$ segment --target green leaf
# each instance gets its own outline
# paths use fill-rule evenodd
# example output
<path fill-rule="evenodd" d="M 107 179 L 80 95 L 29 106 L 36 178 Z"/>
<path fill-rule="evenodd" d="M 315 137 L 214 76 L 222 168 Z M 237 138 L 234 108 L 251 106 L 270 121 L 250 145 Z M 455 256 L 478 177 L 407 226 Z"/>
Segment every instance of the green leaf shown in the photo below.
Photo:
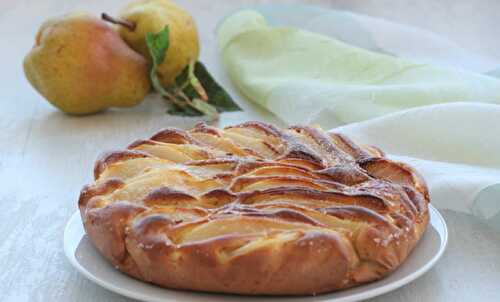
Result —
<path fill-rule="evenodd" d="M 201 116 L 204 114 L 192 108 L 188 107 L 181 107 L 173 103 L 169 102 L 168 105 L 167 113 L 173 115 L 183 116 L 192 117 Z"/>
<path fill-rule="evenodd" d="M 167 88 L 163 87 L 157 73 L 157 68 L 165 60 L 169 45 L 169 29 L 167 25 L 163 30 L 157 33 L 147 33 L 145 38 L 148 49 L 152 58 L 152 65 L 150 73 L 150 77 L 153 88 L 165 98 L 168 102 L 168 108 L 167 113 L 175 115 L 188 116 L 197 116 L 206 115 L 209 119 L 213 120 L 218 118 L 218 112 L 240 110 L 230 97 L 214 80 L 202 64 L 198 62 L 189 64 L 186 68 L 176 80 L 177 85 Z"/>
<path fill-rule="evenodd" d="M 153 66 L 154 69 L 162 63 L 165 59 L 167 51 L 169 47 L 169 27 L 165 25 L 164 29 L 157 33 L 146 33 L 146 43 L 152 58 Z"/>
<path fill-rule="evenodd" d="M 217 109 L 213 106 L 202 100 L 198 98 L 195 98 L 191 100 L 191 104 L 190 105 L 198 110 L 208 117 L 210 120 L 214 120 L 218 118 L 219 115 Z"/>
<path fill-rule="evenodd" d="M 150 78 L 154 89 L 161 95 L 168 100 L 168 106 L 167 113 L 175 115 L 188 116 L 201 116 L 203 113 L 197 110 L 188 104 L 179 100 L 175 94 L 171 93 L 164 88 L 161 83 L 158 76 L 157 71 L 158 66 L 165 60 L 169 45 L 169 29 L 167 25 L 163 30 L 157 33 L 146 33 L 146 44 L 151 55 L 153 64 L 150 73 Z"/>
<path fill-rule="evenodd" d="M 163 30 L 157 33 L 147 33 L 145 38 L 147 46 L 153 62 L 152 67 L 150 73 L 150 77 L 152 84 L 153 88 L 159 93 L 165 97 L 168 93 L 162 86 L 157 74 L 157 67 L 164 61 L 169 45 L 169 29 L 167 25 Z"/>
<path fill-rule="evenodd" d="M 229 94 L 220 86 L 210 74 L 204 65 L 198 61 L 195 64 L 193 73 L 197 81 L 204 89 L 208 97 L 207 103 L 214 106 L 218 112 L 240 111 L 241 109 L 233 100 Z M 201 97 L 192 85 L 193 81 L 192 77 L 190 78 L 189 66 L 184 69 L 184 70 L 176 79 L 176 84 L 180 87 L 184 87 L 183 90 L 188 97 L 192 99 Z"/>
<path fill-rule="evenodd" d="M 195 74 L 195 70 L 196 62 L 191 62 L 188 66 L 188 78 L 189 82 L 193 88 L 201 98 L 202 100 L 207 101 L 208 101 L 208 96 L 204 88 L 200 82 L 199 81 Z"/>

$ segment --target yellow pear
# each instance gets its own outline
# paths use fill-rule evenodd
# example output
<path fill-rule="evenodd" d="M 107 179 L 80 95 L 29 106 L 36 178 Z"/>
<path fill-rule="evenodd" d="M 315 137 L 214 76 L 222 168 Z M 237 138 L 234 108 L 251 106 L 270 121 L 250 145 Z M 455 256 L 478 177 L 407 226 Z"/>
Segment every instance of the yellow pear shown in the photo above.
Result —
<path fill-rule="evenodd" d="M 168 86 L 172 84 L 175 79 L 190 62 L 198 60 L 199 52 L 199 43 L 197 29 L 194 21 L 191 15 L 173 2 L 168 0 L 137 0 L 132 2 L 124 8 L 119 16 L 119 20 L 123 20 L 133 26 L 119 26 L 118 30 L 123 39 L 134 49 L 150 60 L 151 58 L 145 41 L 145 37 L 148 32 L 156 33 L 164 29 L 167 24 L 169 27 L 169 47 L 164 62 L 158 67 L 158 74 L 162 84 Z"/>
<path fill-rule="evenodd" d="M 94 113 L 110 107 L 128 107 L 133 106 L 141 102 L 150 90 L 147 60 L 128 46 L 114 29 L 105 22 L 86 13 L 73 13 L 49 20 L 42 24 L 36 36 L 35 45 L 25 58 L 24 63 L 24 69 L 26 77 L 36 90 L 55 106 L 66 113 L 79 115 Z"/>

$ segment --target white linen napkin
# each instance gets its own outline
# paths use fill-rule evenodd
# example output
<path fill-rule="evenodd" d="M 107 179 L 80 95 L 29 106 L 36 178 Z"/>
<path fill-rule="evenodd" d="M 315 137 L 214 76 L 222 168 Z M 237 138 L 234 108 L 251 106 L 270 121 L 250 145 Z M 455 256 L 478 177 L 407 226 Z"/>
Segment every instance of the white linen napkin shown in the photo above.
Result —
<path fill-rule="evenodd" d="M 429 187 L 432 204 L 442 209 L 449 209 L 472 214 L 480 218 L 496 229 L 500 230 L 500 106 L 488 104 L 452 103 L 420 107 L 333 129 L 333 131 L 344 133 L 356 141 L 376 145 L 388 153 L 391 158 L 408 163 L 417 169 L 424 177 Z"/>
<path fill-rule="evenodd" d="M 338 127 L 332 130 L 344 133 L 359 142 L 379 146 L 393 158 L 410 163 L 422 173 L 429 185 L 432 203 L 439 208 L 450 209 L 473 214 L 500 231 L 500 95 L 500 80 L 494 77 L 497 64 L 494 60 L 469 53 L 447 40 L 426 31 L 366 16 L 308 6 L 284 5 L 270 5 L 240 11 L 226 18 L 218 29 L 221 55 L 231 80 L 244 96 L 273 112 L 287 123 L 318 123 L 324 127 Z"/>

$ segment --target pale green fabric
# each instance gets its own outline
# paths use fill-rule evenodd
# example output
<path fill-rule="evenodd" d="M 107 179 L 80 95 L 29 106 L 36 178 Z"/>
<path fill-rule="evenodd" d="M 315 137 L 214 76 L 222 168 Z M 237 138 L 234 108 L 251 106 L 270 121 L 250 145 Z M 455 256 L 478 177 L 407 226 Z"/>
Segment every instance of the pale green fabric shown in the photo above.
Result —
<path fill-rule="evenodd" d="M 475 215 L 494 228 L 500 231 L 500 140 L 497 135 L 500 128 L 500 88 L 498 62 L 468 52 L 434 34 L 410 27 L 356 14 L 308 6 L 273 5 L 257 7 L 258 12 L 253 10 L 241 11 L 225 19 L 218 31 L 222 58 L 232 82 L 246 98 L 270 110 L 289 124 L 319 123 L 325 128 L 337 127 L 332 130 L 346 134 L 357 142 L 376 145 L 388 153 L 391 158 L 409 163 L 422 173 L 430 189 L 431 202 L 440 209 L 450 209 Z M 292 26 L 308 29 L 323 34 L 297 29 Z"/>
<path fill-rule="evenodd" d="M 440 209 L 449 209 L 475 215 L 491 226 L 500 231 L 500 140 L 497 133 L 500 128 L 500 105 L 481 103 L 451 103 L 418 107 L 398 112 L 362 122 L 346 125 L 332 130 L 345 134 L 355 141 L 378 146 L 392 158 L 409 164 L 414 167 L 424 176 L 430 191 L 432 204 Z"/>
<path fill-rule="evenodd" d="M 233 83 L 246 98 L 268 109 L 289 124 L 300 123 L 317 123 L 326 128 L 330 128 L 353 122 L 361 121 L 406 109 L 439 103 L 458 102 L 479 102 L 500 103 L 500 80 L 482 74 L 412 62 L 407 60 L 365 50 L 322 35 L 290 27 L 270 27 L 262 15 L 252 10 L 243 10 L 229 17 L 220 25 L 218 32 L 221 54 L 228 73 Z"/>

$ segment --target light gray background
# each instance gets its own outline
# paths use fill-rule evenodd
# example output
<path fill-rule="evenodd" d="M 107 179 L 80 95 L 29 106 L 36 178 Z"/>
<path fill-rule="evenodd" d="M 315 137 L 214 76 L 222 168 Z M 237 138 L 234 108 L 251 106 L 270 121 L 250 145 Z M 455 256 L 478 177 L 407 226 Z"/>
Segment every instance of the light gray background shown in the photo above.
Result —
<path fill-rule="evenodd" d="M 122 147 L 139 137 L 146 137 L 158 129 L 167 126 L 190 127 L 196 121 L 169 117 L 164 114 L 164 106 L 158 100 L 150 99 L 140 106 L 129 110 L 113 111 L 85 118 L 68 117 L 56 111 L 38 96 L 25 80 L 22 70 L 22 59 L 31 47 L 39 24 L 48 17 L 77 9 L 99 13 L 103 10 L 114 14 L 124 1 L 27 0 L 21 1 L 0 1 L 0 231 L 0 301 L 132 301 L 105 290 L 85 279 L 74 270 L 64 258 L 62 240 L 64 225 L 76 208 L 76 201 L 81 186 L 91 180 L 91 168 L 97 155 L 104 150 Z M 445 211 L 444 216 L 450 228 L 450 243 L 444 258 L 425 276 L 401 289 L 373 300 L 380 301 L 500 301 L 500 236 L 469 216 Z M 421 27 L 445 35 L 465 48 L 500 60 L 500 1 L 469 1 L 463 0 L 415 1 L 382 0 L 376 1 L 350 0 L 336 1 L 281 1 L 308 3 L 349 10 Z M 216 54 L 214 28 L 221 17 L 240 6 L 271 1 L 248 1 L 178 0 L 196 17 L 202 42 L 202 59 L 224 85 L 229 85 L 221 70 Z M 250 119 L 274 121 L 273 117 L 247 103 L 241 102 L 246 112 L 224 115 L 219 125 Z"/>

